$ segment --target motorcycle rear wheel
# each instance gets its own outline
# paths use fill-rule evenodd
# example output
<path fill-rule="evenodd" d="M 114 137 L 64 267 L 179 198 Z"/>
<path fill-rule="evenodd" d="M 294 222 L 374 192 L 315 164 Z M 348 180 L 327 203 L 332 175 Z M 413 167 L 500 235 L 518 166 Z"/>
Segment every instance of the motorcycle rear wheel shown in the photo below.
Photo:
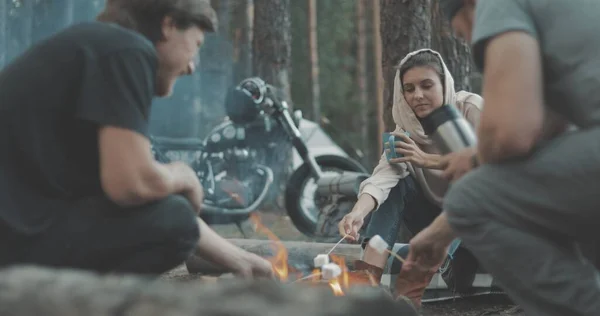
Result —
<path fill-rule="evenodd" d="M 291 176 L 286 186 L 285 197 L 285 204 L 288 215 L 296 228 L 305 235 L 313 238 L 317 229 L 317 224 L 319 211 L 314 204 L 314 209 L 308 209 L 310 206 L 304 201 L 305 197 L 303 195 L 309 185 L 314 184 L 314 178 L 311 173 L 309 165 L 304 162 Z M 324 173 L 348 171 L 353 172 L 367 172 L 365 168 L 359 163 L 349 158 L 339 156 L 327 155 L 315 157 L 316 162 L 321 168 Z M 314 197 L 315 192 L 312 192 L 312 203 L 315 204 Z"/>

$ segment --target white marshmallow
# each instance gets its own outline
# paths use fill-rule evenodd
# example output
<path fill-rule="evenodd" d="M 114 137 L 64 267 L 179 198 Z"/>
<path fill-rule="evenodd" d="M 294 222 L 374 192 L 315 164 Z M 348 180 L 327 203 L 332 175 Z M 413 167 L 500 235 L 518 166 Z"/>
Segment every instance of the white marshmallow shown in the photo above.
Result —
<path fill-rule="evenodd" d="M 330 280 L 335 278 L 339 276 L 342 272 L 341 268 L 336 264 L 334 263 L 329 263 L 322 266 L 321 271 L 322 278 L 326 280 Z"/>
<path fill-rule="evenodd" d="M 374 235 L 369 241 L 369 246 L 381 254 L 383 254 L 388 248 L 388 244 L 385 240 L 384 241 L 380 235 Z"/>
<path fill-rule="evenodd" d="M 319 254 L 314 258 L 313 263 L 314 261 L 314 267 L 319 268 L 329 263 L 329 256 L 326 254 Z"/>

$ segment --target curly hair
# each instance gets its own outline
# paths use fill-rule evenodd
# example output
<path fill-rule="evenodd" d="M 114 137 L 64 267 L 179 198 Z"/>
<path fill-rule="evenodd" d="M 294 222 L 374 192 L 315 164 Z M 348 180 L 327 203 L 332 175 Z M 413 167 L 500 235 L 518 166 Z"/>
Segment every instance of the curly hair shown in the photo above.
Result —
<path fill-rule="evenodd" d="M 187 29 L 193 26 L 196 26 L 208 32 L 215 32 L 218 26 L 218 22 L 216 13 L 210 4 L 208 0 L 107 0 L 104 10 L 97 17 L 97 21 L 114 23 L 123 27 L 137 31 L 154 43 L 163 40 L 162 27 L 163 19 L 168 16 L 172 18 L 177 28 L 182 29 Z"/>

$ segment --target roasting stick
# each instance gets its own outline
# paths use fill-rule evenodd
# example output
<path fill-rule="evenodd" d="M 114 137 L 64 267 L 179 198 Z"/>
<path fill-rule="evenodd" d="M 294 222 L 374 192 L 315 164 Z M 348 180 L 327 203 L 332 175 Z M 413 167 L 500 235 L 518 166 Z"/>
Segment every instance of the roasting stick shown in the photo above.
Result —
<path fill-rule="evenodd" d="M 404 264 L 405 263 L 406 263 L 405 259 L 400 256 L 396 253 L 391 251 L 388 249 L 389 245 L 388 244 L 381 236 L 377 235 L 374 235 L 369 241 L 369 246 L 381 254 L 385 252 L 393 256 L 397 259 Z"/>
<path fill-rule="evenodd" d="M 406 263 L 405 259 L 403 258 L 399 255 L 398 254 L 387 249 L 386 248 L 386 252 L 393 256 L 397 259 L 404 264 L 405 263 Z"/>
<path fill-rule="evenodd" d="M 318 273 L 314 273 L 309 275 L 296 280 L 290 283 L 291 284 L 308 279 L 309 279 L 313 277 L 320 276 L 323 274 L 320 272 L 316 272 Z"/>
<path fill-rule="evenodd" d="M 313 259 L 314 267 L 317 268 L 321 268 L 326 265 L 330 263 L 329 261 L 329 257 L 330 255 L 335 249 L 348 235 L 347 234 L 339 240 L 332 248 L 329 252 L 323 254 L 319 254 Z"/>
<path fill-rule="evenodd" d="M 404 264 L 406 264 L 406 260 L 396 253 L 391 251 L 388 249 L 388 245 L 386 241 L 382 239 L 382 237 L 378 235 L 373 236 L 369 241 L 369 246 L 381 254 L 386 253 L 390 254 Z M 423 266 L 417 265 L 415 263 L 415 267 L 421 270 L 429 270 L 429 269 Z"/>
<path fill-rule="evenodd" d="M 336 247 L 345 239 L 350 235 L 346 234 L 332 247 L 332 248 L 327 254 L 327 255 L 331 254 Z"/>
<path fill-rule="evenodd" d="M 327 266 L 333 265 L 335 264 L 329 264 L 329 256 L 335 249 L 344 239 L 348 237 L 348 234 L 346 234 L 336 243 L 328 253 L 324 254 L 320 254 L 315 257 L 314 262 L 315 267 L 320 268 L 321 268 L 321 272 L 314 273 L 304 277 L 296 280 L 290 283 L 291 284 L 311 278 L 317 276 L 323 276 L 323 269 L 326 268 L 332 268 Z"/>
<path fill-rule="evenodd" d="M 366 271 L 367 275 L 369 278 L 369 280 L 372 286 L 377 286 L 378 283 L 376 281 L 374 275 L 373 277 L 373 273 L 367 270 Z"/>

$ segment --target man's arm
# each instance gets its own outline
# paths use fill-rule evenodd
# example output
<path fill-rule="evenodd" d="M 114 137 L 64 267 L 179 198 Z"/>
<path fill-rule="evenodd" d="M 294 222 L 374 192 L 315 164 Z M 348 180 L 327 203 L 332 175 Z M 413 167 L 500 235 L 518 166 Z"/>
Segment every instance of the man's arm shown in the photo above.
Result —
<path fill-rule="evenodd" d="M 490 39 L 485 51 L 485 65 L 483 95 L 485 100 L 485 106 L 481 114 L 481 119 L 478 131 L 478 147 L 480 161 L 484 163 L 492 163 L 527 154 L 542 136 L 544 121 L 542 62 L 539 44 L 535 38 L 524 32 L 507 32 Z"/>
<path fill-rule="evenodd" d="M 199 189 L 200 185 L 192 170 L 183 163 L 175 163 L 164 165 L 155 161 L 151 154 L 149 139 L 140 134 L 123 128 L 106 126 L 99 129 L 100 170 L 102 187 L 107 196 L 114 202 L 123 206 L 137 205 L 164 198 L 172 194 L 190 192 Z M 201 201 L 191 201 L 196 207 Z"/>

